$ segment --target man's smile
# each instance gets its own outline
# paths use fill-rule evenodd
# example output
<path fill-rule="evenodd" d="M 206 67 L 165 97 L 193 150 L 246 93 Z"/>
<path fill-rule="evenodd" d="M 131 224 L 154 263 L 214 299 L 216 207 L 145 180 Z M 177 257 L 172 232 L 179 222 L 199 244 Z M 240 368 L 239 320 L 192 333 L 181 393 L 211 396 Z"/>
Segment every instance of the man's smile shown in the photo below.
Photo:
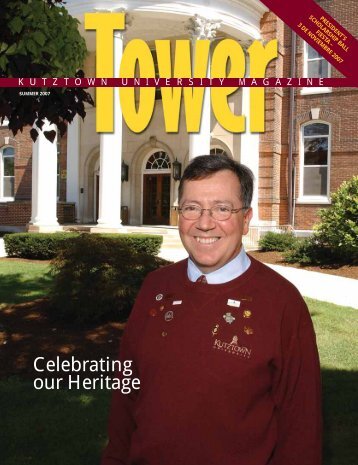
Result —
<path fill-rule="evenodd" d="M 203 237 L 195 236 L 195 239 L 198 243 L 203 244 L 211 244 L 219 240 L 221 238 L 219 237 Z"/>

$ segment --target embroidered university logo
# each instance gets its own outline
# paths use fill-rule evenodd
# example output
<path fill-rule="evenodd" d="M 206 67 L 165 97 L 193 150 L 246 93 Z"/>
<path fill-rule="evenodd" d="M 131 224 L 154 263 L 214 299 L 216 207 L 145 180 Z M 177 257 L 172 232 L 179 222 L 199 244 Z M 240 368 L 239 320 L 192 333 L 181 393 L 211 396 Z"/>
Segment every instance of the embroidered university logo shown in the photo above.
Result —
<path fill-rule="evenodd" d="M 235 355 L 243 357 L 247 359 L 251 357 L 251 349 L 248 348 L 244 346 L 239 346 L 238 336 L 234 335 L 230 343 L 221 341 L 220 339 L 215 339 L 213 346 L 213 348 L 219 350 Z"/>

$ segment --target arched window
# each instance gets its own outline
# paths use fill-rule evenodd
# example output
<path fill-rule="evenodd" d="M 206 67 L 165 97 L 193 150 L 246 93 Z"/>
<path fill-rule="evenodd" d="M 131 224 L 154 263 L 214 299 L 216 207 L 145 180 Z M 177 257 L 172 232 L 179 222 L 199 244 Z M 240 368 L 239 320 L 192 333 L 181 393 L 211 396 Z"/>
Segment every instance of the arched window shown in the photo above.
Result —
<path fill-rule="evenodd" d="M 224 150 L 220 148 L 216 147 L 215 147 L 211 149 L 210 150 L 210 154 L 213 155 L 219 155 L 228 156 L 227 152 Z"/>
<path fill-rule="evenodd" d="M 302 139 L 301 144 L 302 149 L 301 154 L 301 190 L 301 197 L 307 199 L 312 198 L 312 200 L 322 198 L 328 198 L 329 192 L 329 176 L 330 154 L 330 125 L 322 122 L 315 122 L 303 126 L 301 135 Z"/>
<path fill-rule="evenodd" d="M 165 152 L 161 151 L 160 151 L 153 153 L 147 161 L 145 169 L 150 170 L 166 170 L 171 168 L 171 165 L 170 160 L 168 156 Z"/>
<path fill-rule="evenodd" d="M 0 152 L 0 197 L 6 199 L 14 199 L 14 178 L 15 180 L 14 171 L 14 167 L 15 151 L 13 147 L 9 146 L 1 149 Z"/>

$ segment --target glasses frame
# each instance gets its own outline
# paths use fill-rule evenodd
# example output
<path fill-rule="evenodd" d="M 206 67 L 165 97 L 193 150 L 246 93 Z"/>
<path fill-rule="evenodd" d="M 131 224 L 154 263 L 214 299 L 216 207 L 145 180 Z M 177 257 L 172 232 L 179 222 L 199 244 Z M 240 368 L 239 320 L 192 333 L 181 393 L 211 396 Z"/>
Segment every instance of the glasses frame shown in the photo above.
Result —
<path fill-rule="evenodd" d="M 243 210 L 247 210 L 251 207 L 242 207 L 238 209 L 229 209 L 228 214 L 229 212 L 229 214 L 228 218 L 222 219 L 223 220 L 216 219 L 213 215 L 212 209 L 219 207 L 217 206 L 213 206 L 215 207 L 207 208 L 203 208 L 197 207 L 197 211 L 201 213 L 199 215 L 197 218 L 193 219 L 186 218 L 183 213 L 183 207 L 178 207 L 178 211 L 182 216 L 185 219 L 189 221 L 196 221 L 200 219 L 204 211 L 208 211 L 211 218 L 216 221 L 226 221 L 231 218 L 231 217 L 233 213 L 237 213 Z"/>

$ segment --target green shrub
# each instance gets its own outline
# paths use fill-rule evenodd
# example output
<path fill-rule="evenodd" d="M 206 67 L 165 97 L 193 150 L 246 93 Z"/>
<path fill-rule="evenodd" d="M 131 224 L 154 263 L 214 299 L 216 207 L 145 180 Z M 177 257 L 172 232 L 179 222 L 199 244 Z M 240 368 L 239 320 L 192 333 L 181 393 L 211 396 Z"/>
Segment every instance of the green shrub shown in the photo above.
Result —
<path fill-rule="evenodd" d="M 321 247 L 331 248 L 333 256 L 342 261 L 357 261 L 358 257 L 358 176 L 354 176 L 353 178 L 342 183 L 337 192 L 333 193 L 331 197 L 331 207 L 329 208 L 320 210 L 319 214 L 320 218 L 320 222 L 315 228 L 315 232 L 314 237 Z"/>
<path fill-rule="evenodd" d="M 14 257 L 32 259 L 46 260 L 54 258 L 63 246 L 64 241 L 70 240 L 79 237 L 79 233 L 60 232 L 58 233 L 26 233 L 6 234 L 4 237 L 5 249 L 9 257 Z M 155 255 L 159 253 L 162 241 L 162 236 L 138 234 L 110 234 L 106 235 L 98 235 L 106 238 L 111 243 L 119 241 L 126 244 L 137 251 Z"/>
<path fill-rule="evenodd" d="M 146 253 L 152 255 L 158 255 L 162 244 L 163 238 L 161 235 L 134 234 L 133 234 L 108 234 L 101 236 L 109 239 L 113 239 L 116 241 L 121 241 L 129 247 L 135 250 L 140 253 Z"/>
<path fill-rule="evenodd" d="M 51 295 L 53 317 L 76 324 L 89 324 L 101 322 L 113 318 L 118 320 L 128 315 L 141 284 L 146 274 L 165 262 L 152 254 L 136 252 L 130 244 L 126 241 L 95 235 L 84 234 L 66 242 L 64 247 L 52 262 L 52 268 L 54 275 L 54 283 Z"/>
<path fill-rule="evenodd" d="M 297 242 L 297 238 L 291 233 L 287 232 L 279 233 L 270 231 L 265 234 L 261 239 L 260 237 L 259 244 L 260 250 L 265 251 L 284 251 L 289 250 L 293 248 Z"/>
<path fill-rule="evenodd" d="M 336 192 L 331 195 L 332 204 L 331 207 L 318 211 L 321 220 L 314 228 L 314 233 L 312 237 L 298 243 L 292 250 L 285 255 L 285 259 L 290 263 L 299 263 L 303 265 L 313 264 L 315 265 L 346 264 L 355 264 L 358 260 L 358 176 L 354 176 L 351 180 L 344 182 Z"/>
<path fill-rule="evenodd" d="M 78 236 L 78 233 L 72 233 L 61 232 L 57 233 L 48 234 L 42 233 L 22 233 L 6 234 L 4 237 L 5 250 L 9 257 L 14 257 L 31 259 L 46 260 L 54 258 L 63 244 L 64 241 Z"/>
<path fill-rule="evenodd" d="M 318 265 L 334 261 L 331 250 L 321 246 L 313 237 L 298 240 L 291 250 L 287 250 L 284 254 L 284 258 L 287 263 L 298 263 L 302 265 Z"/>

